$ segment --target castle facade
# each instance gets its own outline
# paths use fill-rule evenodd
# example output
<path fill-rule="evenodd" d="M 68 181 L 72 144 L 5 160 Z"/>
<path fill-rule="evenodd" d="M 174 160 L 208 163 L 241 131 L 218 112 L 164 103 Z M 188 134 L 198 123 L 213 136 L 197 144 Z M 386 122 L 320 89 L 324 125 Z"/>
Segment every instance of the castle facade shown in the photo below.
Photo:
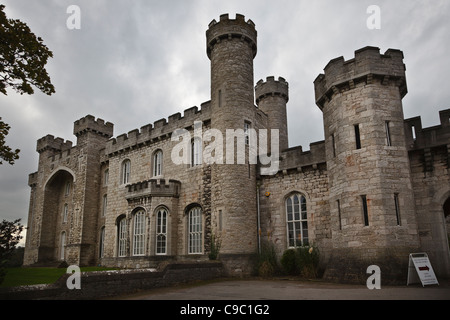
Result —
<path fill-rule="evenodd" d="M 403 52 L 389 48 L 383 55 L 376 47 L 366 47 L 356 51 L 353 59 L 346 61 L 341 57 L 331 60 L 314 82 L 316 103 L 323 113 L 325 141 L 311 143 L 309 151 L 303 151 L 301 146 L 289 148 L 286 107 L 290 96 L 286 79 L 269 77 L 254 84 L 253 60 L 257 53 L 257 33 L 253 22 L 238 14 L 232 19 L 226 14 L 210 23 L 206 32 L 207 54 L 211 62 L 211 100 L 194 107 L 113 138 L 113 124 L 89 115 L 74 122 L 75 146 L 69 141 L 49 135 L 37 140 L 38 171 L 28 176 L 31 190 L 24 265 L 50 264 L 62 261 L 78 265 L 97 265 L 138 268 L 154 267 L 163 262 L 177 260 L 206 260 L 218 238 L 221 244 L 219 255 L 230 275 L 250 274 L 252 270 L 252 257 L 267 243 L 273 245 L 279 257 L 286 249 L 312 244 L 320 250 L 325 277 L 351 280 L 365 272 L 369 265 L 378 264 L 384 273 L 394 276 L 407 270 L 409 252 L 427 252 L 437 276 L 450 276 L 450 257 L 448 240 L 450 209 L 450 109 L 440 112 L 440 125 L 422 129 L 420 117 L 404 120 L 402 101 L 407 92 Z M 269 152 L 255 154 L 263 144 Z"/>

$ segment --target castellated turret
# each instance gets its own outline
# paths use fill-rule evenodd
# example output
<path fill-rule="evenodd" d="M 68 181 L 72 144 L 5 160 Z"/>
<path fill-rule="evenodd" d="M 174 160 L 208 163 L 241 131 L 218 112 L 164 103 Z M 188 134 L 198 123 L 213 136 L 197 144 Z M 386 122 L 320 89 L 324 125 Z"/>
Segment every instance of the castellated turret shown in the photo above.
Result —
<path fill-rule="evenodd" d="M 287 117 L 287 112 L 286 105 L 289 100 L 289 86 L 287 81 L 281 77 L 277 80 L 272 76 L 266 78 L 266 81 L 260 80 L 256 83 L 255 90 L 256 103 L 259 109 L 266 113 L 268 116 L 268 129 L 279 129 L 279 137 L 280 151 L 289 148 L 288 138 Z"/>
<path fill-rule="evenodd" d="M 330 268 L 328 272 L 340 272 L 343 260 L 352 261 L 356 269 L 361 265 L 384 264 L 393 259 L 404 262 L 400 257 L 419 248 L 413 193 L 409 165 L 409 160 L 405 142 L 402 100 L 407 91 L 402 51 L 389 49 L 383 56 L 376 47 L 365 47 L 355 52 L 355 58 L 347 61 L 341 57 L 330 61 L 325 68 L 325 73 L 318 76 L 315 81 L 316 103 L 323 112 L 326 146 L 326 154 L 329 184 L 331 221 L 335 263 L 335 269 Z"/>
<path fill-rule="evenodd" d="M 258 110 L 254 104 L 254 86 L 253 61 L 257 51 L 257 34 L 254 23 L 250 20 L 246 21 L 244 15 L 236 14 L 236 19 L 230 19 L 228 14 L 220 15 L 220 21 L 212 20 L 206 33 L 207 43 L 207 54 L 211 61 L 211 128 L 219 130 L 225 138 L 226 130 L 243 130 L 247 128 L 259 129 L 260 124 L 257 117 Z M 257 245 L 256 198 L 256 165 L 247 163 L 243 164 L 237 163 L 235 150 L 226 150 L 224 138 L 223 164 L 211 164 L 211 204 L 213 220 L 221 220 L 222 229 L 215 231 L 222 236 L 221 254 L 251 254 L 257 250 Z M 234 152 L 234 163 L 228 163 L 225 158 L 227 151 Z M 242 146 L 246 151 L 248 156 L 248 146 Z M 235 139 L 238 144 L 240 139 Z"/>

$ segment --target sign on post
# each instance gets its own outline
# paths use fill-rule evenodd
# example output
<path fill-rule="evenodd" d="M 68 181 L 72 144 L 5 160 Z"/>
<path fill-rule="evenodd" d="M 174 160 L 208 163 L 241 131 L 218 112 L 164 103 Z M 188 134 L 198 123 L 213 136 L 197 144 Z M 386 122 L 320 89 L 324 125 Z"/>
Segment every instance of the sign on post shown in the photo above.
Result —
<path fill-rule="evenodd" d="M 408 272 L 407 285 L 414 283 L 421 282 L 423 287 L 426 285 L 439 284 L 435 275 L 433 269 L 426 253 L 413 253 L 409 255 L 409 261 Z"/>

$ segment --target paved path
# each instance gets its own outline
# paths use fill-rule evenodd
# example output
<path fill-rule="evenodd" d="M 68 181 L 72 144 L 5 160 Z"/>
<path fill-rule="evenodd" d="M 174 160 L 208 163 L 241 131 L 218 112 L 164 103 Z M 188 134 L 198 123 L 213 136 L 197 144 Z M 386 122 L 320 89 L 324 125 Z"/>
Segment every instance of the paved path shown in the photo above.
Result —
<path fill-rule="evenodd" d="M 439 286 L 435 285 L 423 287 L 419 284 L 399 286 L 385 286 L 381 285 L 381 289 L 369 290 L 365 285 L 353 285 L 326 283 L 318 281 L 274 280 L 222 280 L 206 283 L 159 289 L 132 295 L 118 297 L 114 299 L 133 300 L 249 300 L 363 300 L 450 300 L 450 281 L 440 282 Z"/>

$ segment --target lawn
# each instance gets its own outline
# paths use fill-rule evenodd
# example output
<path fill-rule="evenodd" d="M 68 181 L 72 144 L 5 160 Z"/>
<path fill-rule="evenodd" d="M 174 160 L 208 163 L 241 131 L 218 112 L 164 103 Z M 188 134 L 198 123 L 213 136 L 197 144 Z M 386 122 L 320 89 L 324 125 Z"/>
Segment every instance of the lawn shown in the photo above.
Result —
<path fill-rule="evenodd" d="M 2 284 L 0 284 L 0 287 L 9 287 L 25 285 L 43 284 L 47 284 L 55 282 L 59 278 L 66 273 L 67 269 L 65 268 L 6 268 L 6 276 Z M 82 267 L 81 272 L 93 271 L 97 271 L 114 270 L 114 268 L 94 267 Z"/>

